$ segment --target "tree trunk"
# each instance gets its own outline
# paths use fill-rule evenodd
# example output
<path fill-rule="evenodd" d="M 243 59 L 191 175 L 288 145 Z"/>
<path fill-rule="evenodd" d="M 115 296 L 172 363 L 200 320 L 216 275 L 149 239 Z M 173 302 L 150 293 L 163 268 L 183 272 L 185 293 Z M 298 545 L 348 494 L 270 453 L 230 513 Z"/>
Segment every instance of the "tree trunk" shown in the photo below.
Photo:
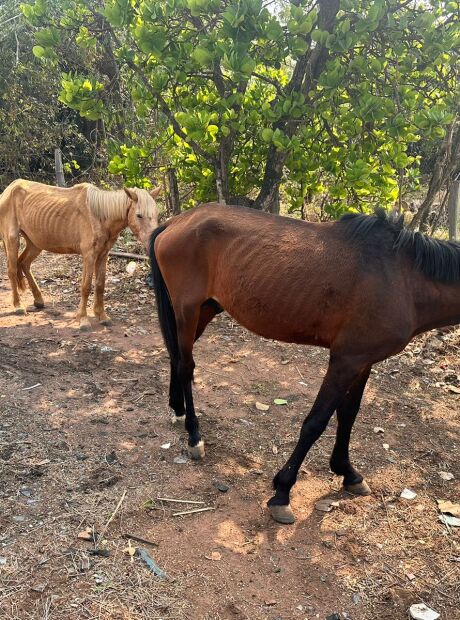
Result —
<path fill-rule="evenodd" d="M 297 62 L 290 81 L 285 89 L 287 93 L 298 92 L 303 94 L 307 101 L 309 92 L 315 88 L 316 83 L 324 68 L 329 56 L 328 49 L 316 43 L 315 47 L 311 47 Z M 281 183 L 284 165 L 288 155 L 288 150 L 280 151 L 272 144 L 268 152 L 262 185 L 255 202 L 255 207 L 269 212 L 279 212 L 279 188 Z M 339 0 L 318 0 L 319 9 L 318 24 L 319 29 L 331 33 L 334 28 L 339 7 Z M 303 120 L 282 119 L 274 124 L 273 129 L 279 128 L 290 138 L 294 135 L 301 124 Z M 278 103 L 278 97 L 273 103 Z"/>
<path fill-rule="evenodd" d="M 426 196 L 419 208 L 410 225 L 412 229 L 418 228 L 424 232 L 427 228 L 429 214 L 437 193 L 441 190 L 443 186 L 453 173 L 458 165 L 458 160 L 460 156 L 460 124 L 454 123 L 450 127 L 439 149 L 434 166 Z"/>
<path fill-rule="evenodd" d="M 173 215 L 178 215 L 181 211 L 180 199 L 177 178 L 176 172 L 174 168 L 168 168 L 167 172 L 168 188 L 168 198 L 169 202 L 170 210 Z"/>

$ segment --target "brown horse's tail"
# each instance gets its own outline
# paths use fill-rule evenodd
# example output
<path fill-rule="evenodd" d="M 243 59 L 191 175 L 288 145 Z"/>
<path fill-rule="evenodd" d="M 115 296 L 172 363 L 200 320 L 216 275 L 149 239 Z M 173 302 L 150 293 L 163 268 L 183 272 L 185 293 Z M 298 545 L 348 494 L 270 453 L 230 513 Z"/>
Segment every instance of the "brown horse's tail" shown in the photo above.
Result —
<path fill-rule="evenodd" d="M 150 258 L 153 283 L 157 304 L 158 316 L 163 338 L 173 365 L 177 365 L 179 358 L 179 354 L 176 321 L 168 290 L 162 274 L 159 267 L 155 253 L 155 239 L 166 229 L 167 225 L 162 225 L 153 232 L 150 239 Z"/>

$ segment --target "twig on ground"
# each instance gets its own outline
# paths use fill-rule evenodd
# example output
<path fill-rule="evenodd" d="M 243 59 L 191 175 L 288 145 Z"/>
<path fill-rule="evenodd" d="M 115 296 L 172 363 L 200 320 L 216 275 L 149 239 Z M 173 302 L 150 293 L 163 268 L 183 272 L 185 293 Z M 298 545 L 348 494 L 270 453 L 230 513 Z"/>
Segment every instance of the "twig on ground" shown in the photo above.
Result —
<path fill-rule="evenodd" d="M 95 547 L 96 549 L 102 539 L 108 528 L 108 527 L 113 520 L 122 505 L 127 493 L 127 490 L 125 489 L 115 509 L 109 518 L 98 537 L 96 542 L 95 543 Z"/>
<path fill-rule="evenodd" d="M 179 516 L 186 515 L 203 512 L 208 511 L 212 511 L 216 509 L 213 507 L 206 507 L 204 508 L 200 508 L 188 511 L 184 511 L 176 513 L 173 513 L 172 516 L 175 517 Z"/>
<path fill-rule="evenodd" d="M 189 504 L 195 504 L 202 505 L 206 503 L 204 501 L 190 500 L 179 499 L 171 498 L 157 497 L 157 501 L 171 502 Z"/>

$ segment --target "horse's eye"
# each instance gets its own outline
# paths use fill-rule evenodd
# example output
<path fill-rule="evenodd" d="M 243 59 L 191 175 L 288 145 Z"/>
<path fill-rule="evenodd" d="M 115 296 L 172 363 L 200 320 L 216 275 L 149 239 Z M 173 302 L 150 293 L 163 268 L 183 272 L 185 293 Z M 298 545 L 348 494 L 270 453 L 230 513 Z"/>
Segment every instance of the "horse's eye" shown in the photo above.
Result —
<path fill-rule="evenodd" d="M 143 215 L 138 213 L 137 215 L 136 213 L 137 217 L 137 218 L 142 219 L 143 217 Z"/>

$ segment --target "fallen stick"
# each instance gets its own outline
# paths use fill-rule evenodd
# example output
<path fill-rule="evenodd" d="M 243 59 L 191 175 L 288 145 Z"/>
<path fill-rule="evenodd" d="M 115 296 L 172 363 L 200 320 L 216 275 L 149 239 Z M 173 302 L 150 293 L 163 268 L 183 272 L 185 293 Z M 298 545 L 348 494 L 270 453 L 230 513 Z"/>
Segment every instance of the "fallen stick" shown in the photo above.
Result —
<path fill-rule="evenodd" d="M 157 500 L 160 501 L 171 502 L 189 504 L 196 504 L 201 505 L 205 503 L 204 501 L 188 500 L 169 498 L 157 497 Z"/>
<path fill-rule="evenodd" d="M 147 260 L 148 260 L 148 256 L 133 253 L 129 253 L 120 251 L 111 251 L 110 250 L 109 255 L 128 259 Z"/>
<path fill-rule="evenodd" d="M 158 547 L 158 544 L 152 541 L 147 540 L 137 536 L 129 534 L 130 533 L 124 533 L 123 535 L 122 533 L 122 538 L 135 541 L 144 544 L 149 545 L 154 547 Z"/>
<path fill-rule="evenodd" d="M 125 490 L 122 495 L 115 509 L 109 518 L 98 537 L 96 543 L 95 542 L 95 547 L 96 549 L 99 543 L 102 539 L 108 528 L 108 527 L 116 515 L 122 504 L 126 496 L 127 492 L 127 490 Z"/>
<path fill-rule="evenodd" d="M 213 507 L 206 507 L 204 508 L 199 508 L 188 511 L 184 511 L 176 513 L 173 513 L 172 516 L 175 517 L 179 516 L 186 515 L 203 512 L 206 511 L 212 511 L 216 509 Z"/>
<path fill-rule="evenodd" d="M 42 385 L 41 383 L 37 383 L 29 387 L 22 388 L 21 391 L 24 391 L 31 390 Z"/>

